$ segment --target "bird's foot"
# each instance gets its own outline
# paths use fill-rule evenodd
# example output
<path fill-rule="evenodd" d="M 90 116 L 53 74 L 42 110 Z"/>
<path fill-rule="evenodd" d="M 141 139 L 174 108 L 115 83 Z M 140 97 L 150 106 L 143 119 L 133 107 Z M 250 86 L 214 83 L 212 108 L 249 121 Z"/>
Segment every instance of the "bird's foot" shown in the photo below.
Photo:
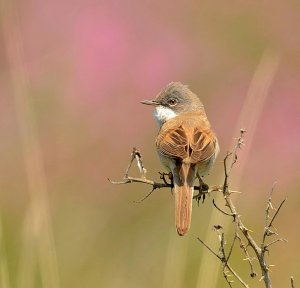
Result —
<path fill-rule="evenodd" d="M 201 177 L 197 173 L 197 177 L 199 181 L 199 190 L 198 194 L 194 196 L 194 200 L 195 198 L 198 204 L 199 207 L 199 204 L 202 198 L 202 203 L 204 203 L 206 196 L 207 191 L 208 193 L 209 187 L 206 183 L 205 184 Z"/>
<path fill-rule="evenodd" d="M 160 179 L 162 179 L 164 183 L 165 184 L 170 187 L 171 187 L 171 192 L 174 192 L 172 191 L 174 187 L 173 176 L 171 172 L 167 173 L 163 172 L 159 172 L 160 176 Z"/>

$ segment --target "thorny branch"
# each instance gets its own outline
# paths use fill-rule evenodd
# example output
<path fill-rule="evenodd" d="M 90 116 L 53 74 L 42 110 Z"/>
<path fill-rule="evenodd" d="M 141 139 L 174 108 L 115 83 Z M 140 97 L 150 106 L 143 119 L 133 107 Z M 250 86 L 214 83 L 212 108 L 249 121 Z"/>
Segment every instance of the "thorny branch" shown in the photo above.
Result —
<path fill-rule="evenodd" d="M 198 237 L 198 241 L 200 242 L 214 255 L 223 263 L 224 263 L 225 257 L 226 259 L 225 254 L 221 255 L 221 256 L 214 252 L 212 248 L 211 248 L 206 244 Z M 229 272 L 230 272 L 241 282 L 244 287 L 249 287 L 240 277 L 229 264 L 228 262 L 224 268 L 227 268 Z M 232 286 L 232 280 L 227 279 L 230 277 L 230 276 L 227 271 L 223 270 L 223 275 L 225 278 L 225 279 L 231 288 Z"/>
<path fill-rule="evenodd" d="M 244 135 L 246 131 L 241 129 L 239 138 L 233 152 L 227 153 L 223 163 L 224 165 L 224 180 L 222 188 L 223 197 L 225 202 L 225 206 L 229 211 L 225 211 L 218 206 L 213 202 L 214 206 L 222 213 L 233 218 L 236 228 L 233 240 L 227 257 L 225 257 L 225 242 L 223 239 L 224 235 L 222 232 L 222 237 L 219 236 L 220 244 L 220 254 L 224 256 L 219 258 L 223 265 L 223 274 L 229 286 L 232 287 L 232 282 L 228 282 L 228 275 L 225 276 L 226 267 L 228 270 L 228 262 L 235 243 L 238 239 L 240 247 L 246 257 L 245 260 L 249 263 L 250 269 L 250 275 L 253 279 L 257 274 L 254 269 L 253 261 L 258 260 L 262 276 L 259 280 L 264 280 L 265 286 L 267 288 L 271 288 L 272 286 L 270 275 L 270 267 L 274 265 L 267 264 L 266 257 L 266 252 L 269 252 L 269 247 L 278 242 L 287 241 L 283 238 L 279 238 L 268 243 L 266 243 L 268 237 L 275 235 L 279 235 L 274 231 L 273 223 L 286 200 L 285 198 L 276 210 L 274 208 L 272 204 L 272 194 L 274 190 L 274 186 L 270 194 L 270 195 L 265 212 L 266 216 L 266 221 L 264 229 L 262 243 L 259 245 L 257 241 L 252 237 L 251 232 L 244 224 L 241 219 L 241 215 L 237 211 L 237 209 L 234 204 L 231 197 L 232 193 L 228 187 L 228 182 L 232 169 L 238 158 L 237 152 L 244 144 Z M 248 249 L 251 248 L 256 257 L 250 257 Z M 236 278 L 243 286 L 245 282 L 237 277 Z M 271 215 L 271 209 L 276 211 L 272 217 Z M 244 238 L 247 244 L 244 244 Z M 231 160 L 230 164 L 227 163 Z M 237 276 L 233 273 L 234 276 Z"/>
<path fill-rule="evenodd" d="M 274 222 L 286 200 L 282 201 L 277 209 L 274 208 L 272 202 L 272 195 L 274 191 L 274 185 L 270 194 L 265 212 L 265 225 L 261 245 L 252 237 L 251 232 L 244 224 L 241 219 L 241 215 L 237 211 L 231 197 L 233 193 L 241 193 L 229 189 L 228 181 L 232 170 L 238 159 L 238 152 L 244 144 L 244 138 L 246 131 L 241 129 L 237 142 L 232 152 L 228 152 L 225 157 L 223 162 L 224 168 L 224 180 L 223 185 L 218 185 L 209 187 L 205 184 L 194 186 L 194 190 L 199 192 L 193 197 L 199 204 L 200 200 L 204 201 L 205 195 L 214 192 L 221 192 L 224 198 L 226 211 L 218 206 L 213 199 L 213 204 L 216 209 L 228 217 L 232 217 L 235 224 L 235 230 L 233 239 L 228 254 L 225 248 L 226 244 L 225 237 L 222 226 L 216 224 L 214 227 L 218 234 L 220 245 L 218 254 L 198 237 L 198 240 L 214 255 L 221 261 L 223 268 L 223 275 L 229 287 L 233 287 L 233 281 L 229 278 L 233 276 L 245 287 L 250 287 L 238 274 L 229 263 L 230 258 L 236 242 L 237 242 L 249 265 L 250 269 L 250 276 L 253 278 L 257 276 L 254 267 L 253 261 L 258 260 L 259 265 L 262 275 L 260 280 L 264 280 L 265 288 L 272 288 L 270 273 L 270 267 L 274 265 L 267 264 L 266 257 L 266 252 L 269 252 L 270 246 L 278 242 L 288 242 L 283 238 L 278 238 L 267 243 L 267 237 L 278 236 L 273 225 Z M 114 181 L 107 179 L 113 184 L 119 184 L 142 183 L 152 186 L 147 195 L 138 202 L 142 202 L 152 194 L 156 189 L 165 188 L 174 188 L 171 174 L 159 172 L 160 176 L 161 182 L 156 182 L 147 178 L 147 171 L 143 165 L 141 153 L 135 148 L 133 148 L 129 164 L 121 181 Z M 140 173 L 140 177 L 133 177 L 129 176 L 130 169 L 134 161 L 136 161 Z M 248 251 L 250 247 L 256 256 L 252 258 Z M 291 276 L 291 287 L 294 288 L 294 278 Z M 271 213 L 274 210 L 275 212 L 272 216 Z"/>

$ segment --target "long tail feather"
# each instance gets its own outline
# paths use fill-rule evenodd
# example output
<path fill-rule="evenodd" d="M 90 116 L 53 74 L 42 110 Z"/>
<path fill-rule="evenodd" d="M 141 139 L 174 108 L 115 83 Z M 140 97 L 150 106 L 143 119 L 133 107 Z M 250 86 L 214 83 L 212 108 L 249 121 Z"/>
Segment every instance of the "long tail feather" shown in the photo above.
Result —
<path fill-rule="evenodd" d="M 183 163 L 178 167 L 177 165 L 177 173 L 173 173 L 175 180 L 174 178 L 175 202 L 175 221 L 177 233 L 181 236 L 185 235 L 188 231 L 190 227 L 191 221 L 192 208 L 193 192 L 193 182 L 195 173 L 193 168 L 189 164 Z"/>

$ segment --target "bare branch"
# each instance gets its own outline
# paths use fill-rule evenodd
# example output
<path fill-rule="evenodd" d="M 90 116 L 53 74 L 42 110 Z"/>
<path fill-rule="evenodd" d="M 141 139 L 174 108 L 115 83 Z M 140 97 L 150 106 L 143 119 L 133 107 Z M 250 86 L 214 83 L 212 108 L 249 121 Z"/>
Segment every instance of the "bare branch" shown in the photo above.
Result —
<path fill-rule="evenodd" d="M 206 244 L 205 243 L 202 239 L 201 241 L 201 238 L 197 237 L 199 238 L 197 238 L 199 242 L 200 242 L 214 255 L 220 260 L 222 261 L 222 258 L 215 252 L 214 252 L 212 248 L 211 248 Z"/>
<path fill-rule="evenodd" d="M 268 228 L 272 227 L 272 225 L 280 210 L 287 199 L 286 197 L 281 203 L 278 208 L 276 212 L 272 218 L 268 226 Z"/>
<path fill-rule="evenodd" d="M 110 183 L 118 185 L 123 184 L 138 183 L 142 183 L 147 184 L 153 186 L 154 189 L 165 188 L 169 187 L 169 188 L 173 186 L 170 184 L 156 182 L 148 179 L 139 178 L 131 177 L 127 177 L 120 181 L 115 181 L 108 179 L 110 182 Z"/>
<path fill-rule="evenodd" d="M 134 201 L 134 203 L 140 203 L 147 199 L 154 191 L 156 189 L 152 188 L 152 190 L 141 199 L 137 201 Z"/>
<path fill-rule="evenodd" d="M 272 286 L 270 276 L 270 265 L 267 264 L 265 257 L 265 253 L 268 247 L 280 241 L 284 241 L 283 239 L 279 239 L 272 242 L 266 245 L 265 242 L 266 237 L 272 235 L 277 234 L 270 230 L 274 221 L 286 199 L 282 201 L 279 207 L 273 217 L 270 216 L 270 210 L 273 209 L 271 198 L 274 188 L 274 186 L 269 198 L 268 204 L 266 210 L 266 224 L 265 229 L 263 235 L 263 241 L 260 247 L 251 235 L 250 231 L 243 223 L 239 214 L 231 198 L 231 193 L 229 192 L 228 181 L 230 175 L 233 167 L 237 161 L 238 157 L 237 153 L 240 148 L 244 145 L 244 130 L 240 130 L 240 134 L 233 152 L 228 152 L 225 157 L 223 162 L 224 166 L 224 177 L 223 188 L 222 190 L 225 202 L 225 206 L 229 209 L 230 213 L 224 211 L 224 210 L 217 206 L 215 202 L 213 201 L 214 206 L 221 212 L 226 215 L 234 217 L 234 221 L 236 224 L 238 229 L 243 235 L 248 243 L 246 247 L 243 243 L 241 238 L 236 231 L 236 233 L 229 253 L 230 256 L 234 243 L 237 238 L 240 240 L 240 245 L 246 255 L 246 259 L 250 265 L 251 273 L 251 277 L 255 277 L 257 272 L 254 272 L 252 261 L 247 250 L 247 246 L 251 247 L 255 254 L 258 260 L 261 269 L 262 275 L 261 279 L 263 279 L 267 288 L 271 288 Z M 225 255 L 225 250 L 221 241 L 220 251 Z M 226 282 L 228 280 L 226 275 L 224 275 L 224 270 L 223 272 Z M 229 166 L 228 166 L 227 162 L 231 159 Z M 228 257 L 227 262 L 230 261 Z"/>
<path fill-rule="evenodd" d="M 231 216 L 235 218 L 237 216 L 234 214 L 226 212 L 219 207 L 217 205 L 215 202 L 214 198 L 213 201 L 213 203 L 214 207 L 222 213 L 228 216 Z"/>
<path fill-rule="evenodd" d="M 232 241 L 231 246 L 229 250 L 228 256 L 227 256 L 226 260 L 227 264 L 229 260 L 233 251 L 234 246 L 237 238 L 237 227 L 236 225 L 236 229 L 234 237 Z"/>
<path fill-rule="evenodd" d="M 268 247 L 269 247 L 274 244 L 280 242 L 288 242 L 287 239 L 283 238 L 278 238 L 280 239 L 277 239 L 271 242 L 264 246 L 264 250 L 268 251 Z"/>
<path fill-rule="evenodd" d="M 246 257 L 244 260 L 245 260 L 249 263 L 250 269 L 250 276 L 253 278 L 257 276 L 257 274 L 254 269 L 253 264 L 253 258 L 251 258 L 248 252 L 247 247 L 243 242 L 243 241 L 239 234 L 238 235 L 237 231 L 235 235 L 236 237 L 239 241 L 240 243 L 240 247 L 243 251 Z"/>
<path fill-rule="evenodd" d="M 249 288 L 248 284 L 242 279 L 241 278 L 228 263 L 226 263 L 226 258 L 224 258 L 216 253 L 215 251 L 206 244 L 205 243 L 205 242 L 198 237 L 198 241 L 200 242 L 214 255 L 224 264 L 225 262 L 226 264 L 226 268 L 233 274 L 244 287 Z M 232 288 L 230 280 L 228 283 L 227 279 L 228 275 L 225 278 L 228 284 L 229 284 Z"/>

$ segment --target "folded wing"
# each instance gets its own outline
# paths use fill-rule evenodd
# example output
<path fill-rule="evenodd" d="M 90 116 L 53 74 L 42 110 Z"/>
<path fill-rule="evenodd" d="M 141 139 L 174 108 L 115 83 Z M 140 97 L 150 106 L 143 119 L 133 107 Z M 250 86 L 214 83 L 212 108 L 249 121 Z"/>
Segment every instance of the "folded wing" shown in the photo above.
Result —
<path fill-rule="evenodd" d="M 156 140 L 156 145 L 159 152 L 163 155 L 180 160 L 184 160 L 190 162 L 188 163 L 194 164 L 205 161 L 214 155 L 215 151 L 216 143 L 216 139 L 214 134 L 209 127 L 202 127 L 198 121 L 194 121 L 193 123 L 186 123 L 183 121 L 178 121 L 177 126 L 175 120 L 172 126 L 169 120 L 167 127 L 163 127 Z"/>

